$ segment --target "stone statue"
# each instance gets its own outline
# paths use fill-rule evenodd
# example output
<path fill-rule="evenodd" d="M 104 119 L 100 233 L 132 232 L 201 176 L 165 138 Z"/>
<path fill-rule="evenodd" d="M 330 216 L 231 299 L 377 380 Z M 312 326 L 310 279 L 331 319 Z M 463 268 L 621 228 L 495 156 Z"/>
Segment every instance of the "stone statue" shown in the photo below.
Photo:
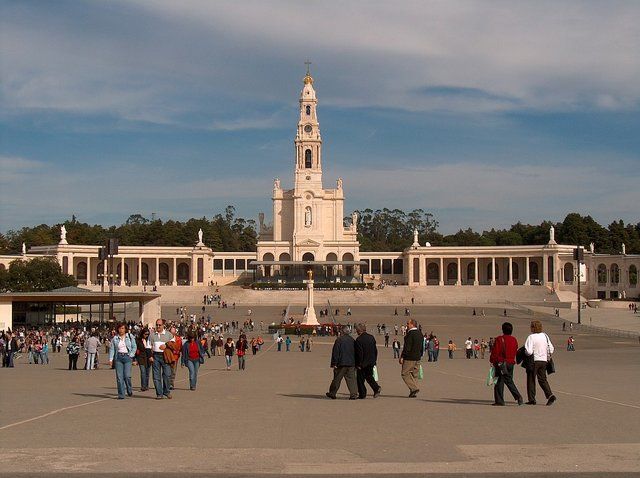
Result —
<path fill-rule="evenodd" d="M 555 229 L 553 225 L 550 227 L 549 234 L 549 244 L 556 244 L 555 237 Z"/>
<path fill-rule="evenodd" d="M 623 242 L 622 245 L 622 255 L 626 255 L 626 246 Z"/>
<path fill-rule="evenodd" d="M 413 246 L 415 247 L 419 247 L 418 234 L 418 230 L 416 227 L 414 230 L 414 237 Z"/>
<path fill-rule="evenodd" d="M 203 232 L 201 228 L 200 228 L 198 232 L 198 245 L 202 245 L 203 243 Z"/>
<path fill-rule="evenodd" d="M 592 241 L 590 244 L 590 252 L 593 253 L 595 252 L 595 245 Z"/>
<path fill-rule="evenodd" d="M 26 255 L 26 245 L 23 241 L 22 246 L 22 255 Z"/>
<path fill-rule="evenodd" d="M 337 179 L 337 189 L 342 189 L 343 187 L 343 181 L 341 177 Z"/>
<path fill-rule="evenodd" d="M 308 280 L 313 280 L 313 269 L 309 269 L 307 272 Z"/>
<path fill-rule="evenodd" d="M 66 229 L 64 225 L 62 225 L 61 228 L 60 240 L 60 244 L 67 244 L 67 238 L 66 240 L 67 233 Z"/>
<path fill-rule="evenodd" d="M 274 180 L 274 184 L 273 188 L 276 189 L 280 189 L 281 185 L 280 184 L 280 180 L 279 178 L 275 178 Z"/>
<path fill-rule="evenodd" d="M 356 228 L 357 224 L 358 216 L 357 212 L 354 211 L 351 216 L 352 220 L 352 225 L 354 229 Z"/>
<path fill-rule="evenodd" d="M 306 227 L 310 227 L 312 223 L 312 214 L 310 206 L 305 209 L 305 225 Z"/>

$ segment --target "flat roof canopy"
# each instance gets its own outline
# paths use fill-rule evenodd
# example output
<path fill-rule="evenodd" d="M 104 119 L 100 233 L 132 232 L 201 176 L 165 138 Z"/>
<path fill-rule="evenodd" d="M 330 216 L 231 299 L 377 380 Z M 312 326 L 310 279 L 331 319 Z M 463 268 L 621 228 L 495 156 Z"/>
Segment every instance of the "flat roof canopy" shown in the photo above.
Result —
<path fill-rule="evenodd" d="M 346 265 L 348 266 L 353 265 L 365 265 L 368 263 L 365 261 L 252 261 L 248 264 L 253 265 L 280 265 L 291 266 L 300 265 L 323 266 Z"/>
<path fill-rule="evenodd" d="M 107 304 L 111 301 L 109 292 L 60 292 L 52 291 L 50 292 L 26 292 L 4 293 L 0 294 L 0 302 L 38 302 L 43 303 L 47 302 L 60 303 L 67 303 L 79 305 L 84 304 L 94 304 L 103 303 Z M 146 303 L 162 296 L 156 293 L 114 292 L 112 295 L 113 302 L 121 303 L 126 302 L 137 302 Z"/>

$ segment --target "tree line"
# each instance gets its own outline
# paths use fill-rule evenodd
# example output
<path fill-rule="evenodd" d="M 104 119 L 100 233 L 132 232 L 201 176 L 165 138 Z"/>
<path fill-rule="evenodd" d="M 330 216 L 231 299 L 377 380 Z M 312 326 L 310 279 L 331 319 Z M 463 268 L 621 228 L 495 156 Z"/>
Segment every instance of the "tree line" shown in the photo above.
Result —
<path fill-rule="evenodd" d="M 570 213 L 560 222 L 545 221 L 538 225 L 523 224 L 519 222 L 508 229 L 493 229 L 478 232 L 468 228 L 446 236 L 438 232 L 438 223 L 432 214 L 421 209 L 415 209 L 408 212 L 397 209 L 365 209 L 357 212 L 358 237 L 362 251 L 400 251 L 413 244 L 414 230 L 418 229 L 420 245 L 428 241 L 434 246 L 486 246 L 539 245 L 548 243 L 550 226 L 555 226 L 555 235 L 557 243 L 582 245 L 587 248 L 593 242 L 597 253 L 621 253 L 623 242 L 628 254 L 640 254 L 640 224 L 626 224 L 621 220 L 615 221 L 605 227 L 599 224 L 590 216 L 583 216 L 577 213 Z M 30 246 L 58 244 L 60 236 L 60 227 L 63 223 L 67 231 L 67 239 L 70 244 L 102 245 L 109 237 L 117 237 L 122 245 L 163 246 L 193 246 L 197 241 L 198 230 L 203 229 L 203 243 L 217 251 L 255 251 L 258 235 L 255 220 L 237 217 L 234 206 L 227 206 L 223 214 L 217 214 L 211 218 L 194 218 L 184 221 L 149 219 L 139 214 L 131 215 L 123 225 L 107 227 L 82 223 L 74 217 L 60 224 L 26 227 L 0 234 L 0 254 L 19 253 L 23 242 Z M 344 222 L 349 224 L 353 218 L 347 217 Z"/>

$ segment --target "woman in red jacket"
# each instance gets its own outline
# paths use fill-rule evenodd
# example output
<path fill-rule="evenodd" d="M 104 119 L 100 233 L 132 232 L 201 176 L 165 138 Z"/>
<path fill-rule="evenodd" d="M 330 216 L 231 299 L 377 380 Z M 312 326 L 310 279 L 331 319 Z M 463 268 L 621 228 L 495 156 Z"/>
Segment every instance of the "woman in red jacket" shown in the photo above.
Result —
<path fill-rule="evenodd" d="M 245 355 L 248 348 L 248 344 L 246 339 L 246 335 L 242 334 L 236 344 L 236 352 L 238 359 L 239 370 L 245 370 Z"/>

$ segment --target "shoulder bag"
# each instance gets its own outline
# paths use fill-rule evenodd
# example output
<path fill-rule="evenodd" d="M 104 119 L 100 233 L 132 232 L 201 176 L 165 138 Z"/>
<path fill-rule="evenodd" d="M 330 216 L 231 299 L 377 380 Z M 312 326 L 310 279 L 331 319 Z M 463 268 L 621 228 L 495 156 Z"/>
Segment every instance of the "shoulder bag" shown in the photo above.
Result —
<path fill-rule="evenodd" d="M 547 334 L 545 334 L 545 335 L 547 342 L 547 358 L 546 371 L 548 375 L 552 374 L 556 372 L 555 365 L 553 359 L 551 355 L 550 346 L 550 342 L 549 338 Z"/>

